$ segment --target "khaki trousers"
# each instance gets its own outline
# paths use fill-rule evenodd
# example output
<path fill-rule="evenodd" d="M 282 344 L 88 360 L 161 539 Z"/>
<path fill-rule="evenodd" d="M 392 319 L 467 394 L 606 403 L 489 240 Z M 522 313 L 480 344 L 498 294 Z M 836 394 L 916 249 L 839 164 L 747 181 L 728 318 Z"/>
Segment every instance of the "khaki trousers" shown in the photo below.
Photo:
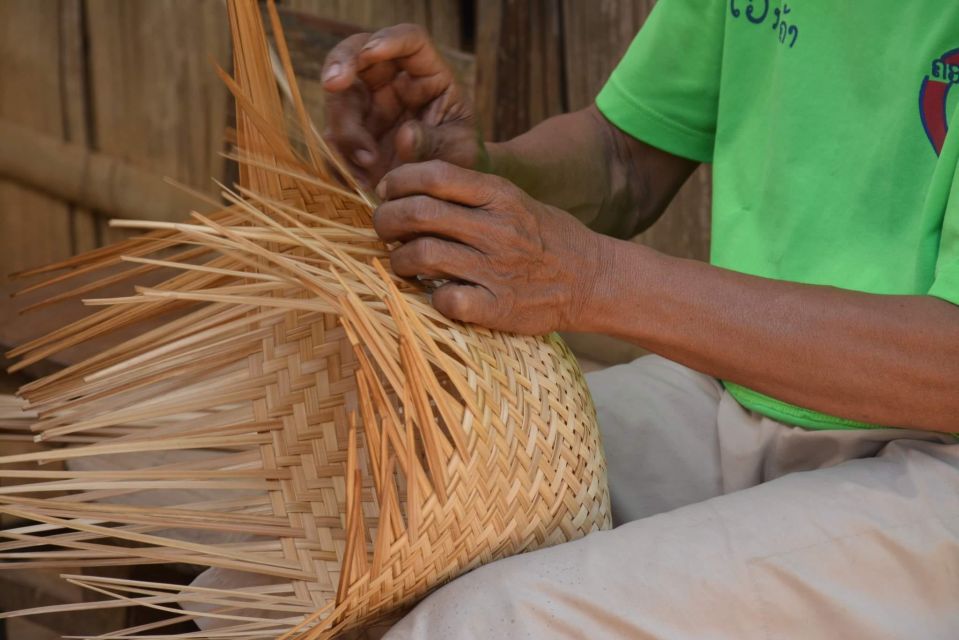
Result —
<path fill-rule="evenodd" d="M 810 431 L 785 425 L 743 409 L 715 380 L 657 356 L 650 356 L 588 376 L 598 411 L 608 463 L 615 529 L 562 545 L 492 563 L 459 578 L 428 597 L 385 636 L 386 640 L 483 639 L 634 639 L 905 638 L 954 640 L 959 638 L 959 446 L 951 436 L 898 430 Z"/>

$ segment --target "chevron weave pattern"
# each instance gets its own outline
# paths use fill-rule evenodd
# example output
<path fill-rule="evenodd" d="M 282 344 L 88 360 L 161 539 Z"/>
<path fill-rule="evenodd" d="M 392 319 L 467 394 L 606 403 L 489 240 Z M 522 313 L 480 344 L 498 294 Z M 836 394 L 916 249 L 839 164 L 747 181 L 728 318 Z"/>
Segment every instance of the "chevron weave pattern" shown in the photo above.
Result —
<path fill-rule="evenodd" d="M 197 619 L 204 630 L 188 638 L 329 638 L 408 607 L 437 586 L 490 560 L 574 539 L 610 525 L 605 469 L 592 402 L 575 360 L 558 337 L 511 336 L 449 321 L 431 308 L 426 291 L 388 271 L 388 253 L 371 229 L 371 202 L 347 177 L 305 116 L 274 7 L 269 7 L 290 105 L 302 141 L 291 142 L 258 7 L 253 0 L 236 0 L 229 5 L 235 48 L 234 78 L 223 76 L 236 98 L 240 186 L 222 191 L 229 206 L 184 224 L 128 223 L 150 234 L 61 264 L 51 282 L 102 269 L 104 284 L 167 270 L 171 278 L 123 298 L 90 301 L 105 308 L 72 325 L 17 349 L 18 368 L 76 343 L 108 335 L 117 328 L 153 322 L 142 334 L 77 365 L 26 386 L 20 393 L 38 417 L 32 429 L 49 450 L 0 459 L 0 475 L 30 479 L 31 484 L 0 488 L 0 511 L 34 523 L 0 533 L 0 569 L 182 562 L 213 570 L 205 576 L 240 576 L 240 587 L 182 586 L 78 575 L 66 578 L 109 597 L 77 608 L 138 604 L 170 612 L 169 620 L 115 632 L 115 639 L 138 633 L 162 637 L 168 623 Z M 4 470 L 3 464 L 68 460 L 68 471 Z M 129 455 L 145 455 L 150 462 L 129 469 L 116 462 Z"/>

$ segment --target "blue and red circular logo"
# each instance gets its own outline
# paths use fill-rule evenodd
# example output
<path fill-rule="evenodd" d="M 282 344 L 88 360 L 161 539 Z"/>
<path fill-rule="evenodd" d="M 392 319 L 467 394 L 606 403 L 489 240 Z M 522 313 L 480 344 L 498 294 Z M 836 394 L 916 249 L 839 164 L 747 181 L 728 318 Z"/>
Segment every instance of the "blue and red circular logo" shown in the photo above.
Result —
<path fill-rule="evenodd" d="M 941 153 L 948 130 L 948 115 L 950 107 L 949 100 L 951 89 L 959 83 L 959 49 L 954 49 L 932 61 L 930 74 L 926 76 L 922 84 L 919 101 L 920 114 L 925 131 L 937 155 Z M 953 93 L 959 95 L 959 91 Z"/>

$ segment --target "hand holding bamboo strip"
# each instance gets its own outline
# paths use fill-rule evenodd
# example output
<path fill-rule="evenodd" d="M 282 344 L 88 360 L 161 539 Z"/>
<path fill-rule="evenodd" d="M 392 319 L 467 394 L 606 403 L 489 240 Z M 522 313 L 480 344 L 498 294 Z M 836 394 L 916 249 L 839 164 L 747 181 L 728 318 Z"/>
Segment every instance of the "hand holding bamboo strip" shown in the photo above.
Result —
<path fill-rule="evenodd" d="M 0 475 L 31 480 L 32 485 L 0 488 L 0 511 L 35 523 L 0 532 L 0 569 L 37 566 L 75 567 L 180 561 L 208 569 L 206 576 L 246 576 L 240 587 L 181 586 L 87 576 L 67 578 L 109 599 L 81 607 L 146 606 L 169 612 L 169 620 L 117 631 L 111 639 L 142 633 L 161 638 L 164 624 L 193 618 L 206 630 L 188 637 L 327 639 L 408 607 L 439 585 L 488 561 L 577 538 L 610 525 L 605 469 L 592 402 L 575 359 L 557 336 L 533 337 L 507 335 L 450 321 L 431 308 L 427 292 L 389 272 L 386 252 L 371 229 L 371 204 L 316 133 L 302 105 L 275 8 L 267 5 L 301 140 L 292 142 L 270 63 L 270 52 L 256 1 L 236 0 L 230 4 L 235 77 L 223 76 L 236 99 L 240 187 L 222 190 L 228 206 L 212 214 L 193 213 L 188 224 L 130 223 L 151 233 L 58 266 L 68 270 L 51 281 L 126 263 L 128 279 L 163 268 L 173 274 L 165 283 L 106 301 L 88 317 L 14 351 L 21 367 L 81 341 L 103 337 L 117 328 L 153 321 L 151 330 L 22 389 L 37 440 L 51 444 L 45 451 L 0 458 Z M 84 460 L 113 460 L 144 452 L 174 456 L 137 468 L 80 469 Z M 70 460 L 68 472 L 4 470 L 3 464 Z M 143 505 L 146 494 L 176 488 L 176 499 Z"/>

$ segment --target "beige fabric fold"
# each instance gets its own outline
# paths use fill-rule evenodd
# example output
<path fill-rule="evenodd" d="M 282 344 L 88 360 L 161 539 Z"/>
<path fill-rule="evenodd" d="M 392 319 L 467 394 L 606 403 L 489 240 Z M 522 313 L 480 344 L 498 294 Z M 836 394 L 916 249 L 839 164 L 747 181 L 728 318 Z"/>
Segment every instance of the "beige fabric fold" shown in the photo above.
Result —
<path fill-rule="evenodd" d="M 861 431 L 811 431 L 784 425 L 744 409 L 714 380 L 657 356 L 649 357 L 589 375 L 606 449 L 615 521 L 622 525 L 575 542 L 493 563 L 464 576 L 431 595 L 385 636 L 387 640 L 550 638 L 768 639 L 773 638 L 959 638 L 959 446 L 951 436 L 889 429 Z"/>

